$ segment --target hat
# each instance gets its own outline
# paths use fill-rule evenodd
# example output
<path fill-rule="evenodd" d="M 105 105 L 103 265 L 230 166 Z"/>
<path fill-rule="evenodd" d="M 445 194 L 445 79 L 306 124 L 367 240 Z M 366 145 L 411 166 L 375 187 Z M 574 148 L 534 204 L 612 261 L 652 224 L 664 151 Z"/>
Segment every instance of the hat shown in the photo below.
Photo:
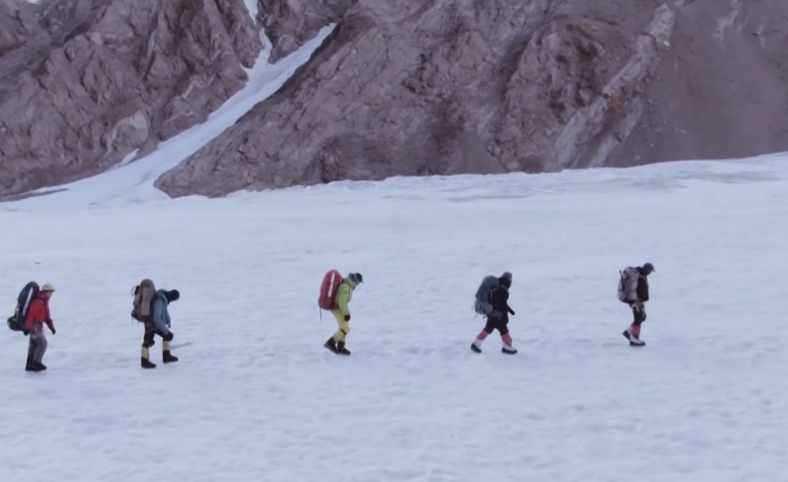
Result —
<path fill-rule="evenodd" d="M 168 302 L 176 301 L 180 298 L 180 294 L 178 290 L 173 289 L 165 292 L 165 296 Z"/>
<path fill-rule="evenodd" d="M 653 264 L 649 262 L 647 262 L 642 266 L 642 270 L 643 274 L 648 275 L 651 273 L 656 271 L 654 268 Z"/>
<path fill-rule="evenodd" d="M 361 273 L 351 273 L 347 276 L 352 282 L 356 284 L 360 284 L 363 283 L 363 277 Z"/>
<path fill-rule="evenodd" d="M 40 291 L 47 292 L 54 292 L 55 290 L 53 285 L 49 283 L 45 283 L 41 288 Z"/>

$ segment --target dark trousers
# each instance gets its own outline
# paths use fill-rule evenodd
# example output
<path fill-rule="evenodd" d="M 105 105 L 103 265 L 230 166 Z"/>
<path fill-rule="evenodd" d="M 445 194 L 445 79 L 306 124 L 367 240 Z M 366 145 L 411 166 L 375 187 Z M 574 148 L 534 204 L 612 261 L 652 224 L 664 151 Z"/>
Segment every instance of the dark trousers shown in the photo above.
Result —
<path fill-rule="evenodd" d="M 509 333 L 508 326 L 508 317 L 502 316 L 497 316 L 489 315 L 487 317 L 487 321 L 483 331 L 487 332 L 488 334 L 493 332 L 494 330 L 498 330 L 502 336 Z"/>
<path fill-rule="evenodd" d="M 633 313 L 633 326 L 637 326 L 639 327 L 646 319 L 646 313 L 644 308 L 640 310 L 638 310 L 633 307 L 632 309 Z"/>
<path fill-rule="evenodd" d="M 143 338 L 142 347 L 145 348 L 149 348 L 155 345 L 155 341 L 154 337 L 157 335 L 162 338 L 166 342 L 170 342 L 173 338 L 173 334 L 170 332 L 165 333 L 158 329 L 156 327 L 153 323 L 144 323 L 145 329 Z"/>
<path fill-rule="evenodd" d="M 43 331 L 29 333 L 28 363 L 32 362 L 41 363 L 44 355 L 47 349 L 48 343 Z"/>

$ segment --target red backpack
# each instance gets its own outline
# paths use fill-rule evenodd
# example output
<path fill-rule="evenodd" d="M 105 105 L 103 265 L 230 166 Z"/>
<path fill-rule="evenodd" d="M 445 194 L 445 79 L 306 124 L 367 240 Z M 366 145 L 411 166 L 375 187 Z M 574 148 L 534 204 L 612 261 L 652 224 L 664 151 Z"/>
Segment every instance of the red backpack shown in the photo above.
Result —
<path fill-rule="evenodd" d="M 336 296 L 339 286 L 342 281 L 342 275 L 337 270 L 331 269 L 324 276 L 322 282 L 319 295 L 318 302 L 319 307 L 323 310 L 332 310 L 336 308 Z"/>

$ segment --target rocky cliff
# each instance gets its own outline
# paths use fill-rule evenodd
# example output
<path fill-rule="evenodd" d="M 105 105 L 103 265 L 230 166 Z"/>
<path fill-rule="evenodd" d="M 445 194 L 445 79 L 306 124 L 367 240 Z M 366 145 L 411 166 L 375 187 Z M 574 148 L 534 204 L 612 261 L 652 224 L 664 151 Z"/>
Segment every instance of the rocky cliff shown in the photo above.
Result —
<path fill-rule="evenodd" d="M 272 63 L 293 52 L 329 23 L 338 25 L 313 56 L 278 92 L 254 107 L 236 124 L 156 181 L 156 186 L 174 197 L 194 193 L 217 197 L 241 189 L 273 188 L 346 179 L 381 179 L 388 176 L 469 173 L 538 172 L 598 166 L 622 166 L 691 158 L 725 158 L 788 150 L 788 3 L 778 0 L 674 0 L 516 0 L 257 0 L 257 21 L 273 44 Z M 243 85 L 247 68 L 262 47 L 257 30 L 241 0 L 53 0 L 37 8 L 16 0 L 0 0 L 0 194 L 17 192 L 100 171 L 136 149 L 149 152 L 157 143 L 200 121 Z"/>
<path fill-rule="evenodd" d="M 469 173 L 535 172 L 595 166 L 619 166 L 688 158 L 711 158 L 751 155 L 788 148 L 788 80 L 785 75 L 788 42 L 786 38 L 788 3 L 772 0 L 753 2 L 702 0 L 666 4 L 655 0 L 561 0 L 346 1 L 270 0 L 263 14 L 287 53 L 319 27 L 339 17 L 337 29 L 311 62 L 278 93 L 254 108 L 232 128 L 157 181 L 157 187 L 174 196 L 197 193 L 216 197 L 232 191 L 328 182 L 341 179 L 380 179 L 386 176 Z"/>
<path fill-rule="evenodd" d="M 257 28 L 241 0 L 50 0 L 34 6 L 22 0 L 0 0 L 0 194 L 12 194 L 99 172 L 136 150 L 148 153 L 156 144 L 207 118 L 209 114 L 243 86 L 247 78 L 243 67 L 251 67 L 263 45 Z"/>

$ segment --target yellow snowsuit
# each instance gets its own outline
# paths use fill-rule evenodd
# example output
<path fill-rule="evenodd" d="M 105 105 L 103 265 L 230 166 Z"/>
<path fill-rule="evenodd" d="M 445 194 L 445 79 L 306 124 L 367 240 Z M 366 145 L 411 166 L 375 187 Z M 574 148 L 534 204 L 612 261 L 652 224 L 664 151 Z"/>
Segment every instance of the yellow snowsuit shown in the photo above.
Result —
<path fill-rule="evenodd" d="M 340 284 L 337 291 L 336 302 L 337 300 L 337 309 L 331 310 L 337 322 L 339 329 L 333 336 L 334 342 L 345 342 L 346 337 L 350 330 L 349 322 L 345 320 L 345 316 L 350 314 L 349 311 L 349 303 L 352 297 L 352 293 L 356 285 L 351 279 L 344 279 Z"/>

